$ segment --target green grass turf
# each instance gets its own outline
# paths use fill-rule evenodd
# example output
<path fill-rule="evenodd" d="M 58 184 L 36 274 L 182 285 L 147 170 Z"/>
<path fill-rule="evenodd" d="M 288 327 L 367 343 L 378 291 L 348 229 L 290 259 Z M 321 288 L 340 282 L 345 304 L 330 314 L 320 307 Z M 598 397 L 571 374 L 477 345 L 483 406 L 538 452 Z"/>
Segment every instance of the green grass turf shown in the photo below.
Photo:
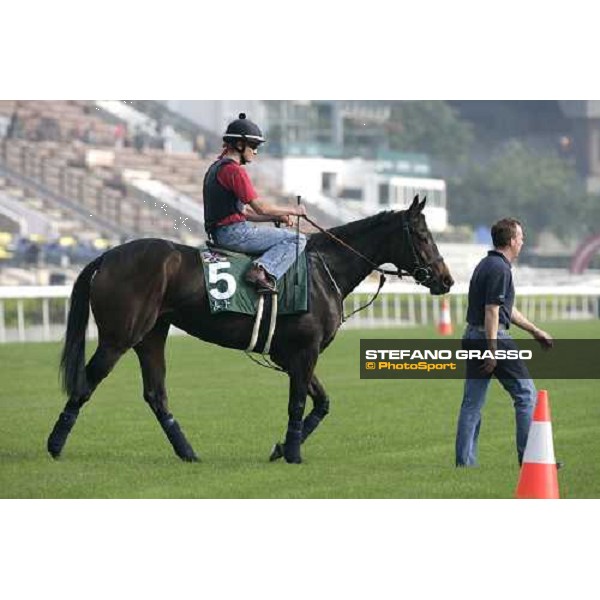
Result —
<path fill-rule="evenodd" d="M 282 438 L 287 418 L 287 377 L 255 365 L 241 353 L 209 345 L 192 338 L 171 338 L 167 346 L 171 408 L 203 462 L 187 465 L 175 457 L 158 424 L 141 398 L 141 378 L 135 354 L 127 353 L 81 413 L 59 462 L 51 459 L 45 451 L 46 438 L 64 404 L 57 380 L 59 344 L 0 345 L 0 498 L 509 498 L 513 496 L 518 474 L 514 446 L 514 417 L 511 400 L 496 381 L 490 388 L 481 432 L 479 469 L 457 470 L 453 467 L 454 437 L 463 381 L 410 381 L 359 380 L 359 338 L 436 337 L 434 328 L 420 328 L 341 332 L 319 362 L 317 371 L 331 398 L 331 414 L 303 448 L 304 463 L 300 466 L 267 462 L 272 444 Z M 538 380 L 536 386 L 550 390 L 556 456 L 567 464 L 558 476 L 562 498 L 600 498 L 600 381 Z M 547 329 L 558 338 L 600 338 L 600 321 L 547 324 Z"/>

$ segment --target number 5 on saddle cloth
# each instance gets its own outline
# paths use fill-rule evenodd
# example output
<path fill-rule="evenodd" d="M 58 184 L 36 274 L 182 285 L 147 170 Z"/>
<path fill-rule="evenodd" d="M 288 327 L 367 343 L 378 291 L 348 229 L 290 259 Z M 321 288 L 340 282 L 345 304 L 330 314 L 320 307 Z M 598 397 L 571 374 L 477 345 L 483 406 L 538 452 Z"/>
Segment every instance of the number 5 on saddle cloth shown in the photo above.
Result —
<path fill-rule="evenodd" d="M 265 299 L 266 294 L 258 294 L 253 287 L 245 282 L 244 276 L 254 258 L 247 255 L 220 248 L 200 248 L 200 255 L 203 266 L 205 283 L 211 314 L 230 312 L 245 314 L 257 317 L 251 342 L 248 351 L 267 353 L 269 348 L 277 315 L 290 315 L 308 312 L 308 273 L 306 252 L 302 252 L 298 259 L 278 282 L 276 298 Z M 257 344 L 261 322 L 271 322 L 271 327 L 265 326 L 270 329 L 270 333 L 262 343 Z M 276 309 L 273 314 L 271 308 Z"/>

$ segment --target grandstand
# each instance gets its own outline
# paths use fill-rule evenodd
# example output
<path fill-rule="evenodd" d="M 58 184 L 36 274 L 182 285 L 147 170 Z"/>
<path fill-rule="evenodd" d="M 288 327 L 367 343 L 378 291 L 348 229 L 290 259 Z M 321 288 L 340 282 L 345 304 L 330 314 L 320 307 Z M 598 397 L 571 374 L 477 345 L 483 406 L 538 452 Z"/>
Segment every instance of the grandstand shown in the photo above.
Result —
<path fill-rule="evenodd" d="M 201 181 L 208 162 L 193 153 L 170 154 L 159 148 L 149 136 L 135 141 L 126 133 L 127 125 L 97 109 L 92 101 L 0 101 L 0 120 L 3 124 L 4 138 L 0 147 L 0 228 L 4 233 L 0 243 L 0 264 L 31 269 L 34 261 L 24 248 L 39 247 L 41 262 L 45 263 L 57 255 L 56 248 L 60 248 L 56 262 L 64 267 L 72 262 L 86 261 L 106 247 L 134 237 L 159 236 L 195 244 L 202 238 Z M 2 272 L 3 283 L 28 283 L 31 273 L 8 276 L 5 267 Z"/>
<path fill-rule="evenodd" d="M 151 147 L 153 140 L 147 136 L 135 147 L 126 144 L 126 140 L 118 137 L 119 132 L 127 123 L 109 123 L 103 120 L 103 112 L 97 111 L 93 103 L 71 102 L 2 102 L 0 106 L 0 113 L 16 114 L 21 125 L 3 141 L 1 159 L 5 177 L 18 185 L 38 185 L 73 218 L 89 225 L 91 219 L 102 229 L 117 237 L 152 235 L 181 239 L 186 236 L 173 228 L 181 215 L 158 209 L 129 182 L 136 177 L 160 181 L 178 194 L 185 195 L 201 204 L 201 178 L 207 163 L 194 154 L 170 154 L 158 148 Z M 201 223 L 196 219 L 195 228 L 188 226 L 189 237 L 201 238 Z M 42 128 L 41 123 L 55 122 L 57 126 Z"/>

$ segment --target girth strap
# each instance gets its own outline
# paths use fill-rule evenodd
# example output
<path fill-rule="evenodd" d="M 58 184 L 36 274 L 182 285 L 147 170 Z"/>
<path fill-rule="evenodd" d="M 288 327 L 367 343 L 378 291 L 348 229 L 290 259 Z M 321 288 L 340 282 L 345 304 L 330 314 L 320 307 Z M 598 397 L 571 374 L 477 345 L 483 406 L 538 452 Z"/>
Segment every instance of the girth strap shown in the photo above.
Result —
<path fill-rule="evenodd" d="M 271 306 L 268 333 L 263 349 L 255 350 L 257 345 L 261 325 L 265 312 L 264 308 L 265 304 L 265 294 L 261 294 L 259 298 L 257 310 L 250 342 L 245 352 L 257 352 L 264 355 L 268 355 L 270 350 L 271 344 L 275 333 L 278 310 L 278 294 L 269 294 L 271 301 Z"/>
<path fill-rule="evenodd" d="M 260 325 L 262 318 L 264 306 L 264 295 L 260 294 L 259 300 L 252 334 L 251 339 L 249 345 L 246 350 L 248 352 L 253 352 L 257 342 Z"/>

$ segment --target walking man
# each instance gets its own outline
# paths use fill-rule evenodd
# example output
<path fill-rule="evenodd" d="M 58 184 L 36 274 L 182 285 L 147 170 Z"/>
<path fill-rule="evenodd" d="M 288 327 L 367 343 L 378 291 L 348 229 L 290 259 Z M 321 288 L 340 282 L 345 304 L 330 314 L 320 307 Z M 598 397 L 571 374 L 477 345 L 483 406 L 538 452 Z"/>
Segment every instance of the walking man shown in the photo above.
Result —
<path fill-rule="evenodd" d="M 480 262 L 475 269 L 470 282 L 468 298 L 467 325 L 463 339 L 466 344 L 480 343 L 483 349 L 496 350 L 499 343 L 502 348 L 516 347 L 508 333 L 511 323 L 529 333 L 546 349 L 551 348 L 553 343 L 552 338 L 548 333 L 538 328 L 514 307 L 515 293 L 512 276 L 511 265 L 518 257 L 524 242 L 524 237 L 521 223 L 517 219 L 505 218 L 494 224 L 491 230 L 493 249 Z M 519 465 L 523 458 L 536 398 L 536 389 L 524 364 L 519 360 L 497 361 L 491 357 L 483 361 L 467 360 L 467 372 L 457 429 L 456 444 L 456 466 L 472 466 L 477 464 L 477 451 L 482 411 L 492 374 L 496 376 L 513 400 L 516 420 L 516 446 Z"/>

